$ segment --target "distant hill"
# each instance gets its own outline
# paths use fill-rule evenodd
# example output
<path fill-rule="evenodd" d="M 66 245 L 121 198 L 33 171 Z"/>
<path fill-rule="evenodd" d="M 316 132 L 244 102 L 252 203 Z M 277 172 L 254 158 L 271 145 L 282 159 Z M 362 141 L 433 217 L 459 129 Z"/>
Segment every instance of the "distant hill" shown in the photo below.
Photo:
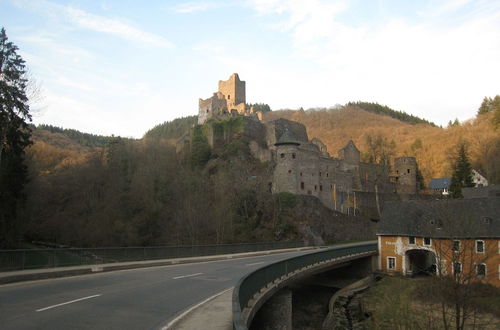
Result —
<path fill-rule="evenodd" d="M 62 133 L 52 132 L 48 130 L 35 128 L 32 132 L 32 138 L 33 144 L 26 150 L 26 158 L 31 175 L 43 174 L 47 174 L 64 167 L 81 163 L 85 161 L 88 155 L 95 150 L 91 147 L 81 144 Z"/>
<path fill-rule="evenodd" d="M 357 102 L 350 102 L 345 105 L 348 107 L 358 107 L 366 111 L 378 114 L 389 116 L 398 120 L 412 124 L 428 124 L 433 126 L 437 126 L 435 124 L 424 119 L 412 115 L 405 112 L 392 109 L 387 106 L 376 103 L 364 102 L 359 101 Z"/>
<path fill-rule="evenodd" d="M 368 111 L 361 108 L 358 103 L 335 109 L 302 111 L 284 110 L 268 112 L 264 116 L 265 121 L 281 118 L 285 118 L 303 123 L 307 127 L 309 139 L 318 138 L 326 144 L 331 155 L 336 157 L 338 152 L 348 141 L 352 139 L 365 157 L 370 153 L 369 139 L 373 140 L 378 137 L 387 142 L 387 146 L 394 146 L 392 157 L 407 155 L 416 157 L 426 183 L 433 177 L 439 177 L 450 176 L 449 158 L 453 147 L 462 139 L 466 140 L 469 144 L 471 160 L 473 167 L 485 175 L 490 182 L 500 183 L 500 133 L 494 130 L 491 118 L 493 114 L 488 113 L 460 124 L 446 128 L 437 127 L 433 124 L 422 119 L 414 120 L 410 114 L 407 120 L 397 119 L 390 115 L 391 111 Z"/>
<path fill-rule="evenodd" d="M 91 134 L 82 132 L 74 129 L 67 129 L 46 124 L 41 124 L 36 127 L 37 130 L 44 130 L 48 131 L 52 133 L 59 133 L 66 136 L 81 145 L 91 147 L 103 147 L 114 137 Z"/>
<path fill-rule="evenodd" d="M 144 138 L 157 139 L 165 139 L 169 140 L 172 139 L 176 139 L 182 136 L 186 132 L 188 132 L 191 127 L 197 123 L 197 116 L 189 116 L 187 117 L 178 118 L 171 121 L 167 121 L 154 127 L 146 132 L 144 135 Z"/>

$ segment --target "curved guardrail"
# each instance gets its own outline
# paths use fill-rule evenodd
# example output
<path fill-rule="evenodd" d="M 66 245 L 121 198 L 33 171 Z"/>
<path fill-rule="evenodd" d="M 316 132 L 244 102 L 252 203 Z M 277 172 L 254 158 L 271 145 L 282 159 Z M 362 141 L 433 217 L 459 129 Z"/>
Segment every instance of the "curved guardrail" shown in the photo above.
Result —
<path fill-rule="evenodd" d="M 262 267 L 240 279 L 233 291 L 232 305 L 233 317 L 233 329 L 238 330 L 247 330 L 252 319 L 248 320 L 244 313 L 245 308 L 252 307 L 248 305 L 254 297 L 270 284 L 281 279 L 285 279 L 300 270 L 308 268 L 312 265 L 333 261 L 342 257 L 354 256 L 371 252 L 377 252 L 377 245 L 376 241 L 333 247 L 329 249 L 291 258 L 268 265 Z"/>

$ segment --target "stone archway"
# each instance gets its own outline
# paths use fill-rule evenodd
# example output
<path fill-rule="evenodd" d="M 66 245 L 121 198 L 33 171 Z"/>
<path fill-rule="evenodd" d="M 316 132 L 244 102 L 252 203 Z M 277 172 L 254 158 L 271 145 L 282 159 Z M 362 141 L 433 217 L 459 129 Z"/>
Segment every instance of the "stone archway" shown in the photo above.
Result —
<path fill-rule="evenodd" d="M 434 252 L 429 250 L 423 249 L 412 249 L 406 251 L 405 255 L 406 275 L 413 275 L 426 274 L 428 275 L 436 273 L 436 256 Z"/>

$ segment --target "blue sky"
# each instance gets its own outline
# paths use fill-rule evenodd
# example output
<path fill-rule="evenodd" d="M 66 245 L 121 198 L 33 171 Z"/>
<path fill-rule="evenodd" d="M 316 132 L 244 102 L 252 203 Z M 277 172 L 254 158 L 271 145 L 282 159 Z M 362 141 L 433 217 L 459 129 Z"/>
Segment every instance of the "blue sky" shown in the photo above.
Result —
<path fill-rule="evenodd" d="M 197 114 L 198 98 L 206 98 L 216 91 L 218 81 L 237 71 L 247 83 L 247 102 L 267 102 L 273 109 L 323 107 L 359 100 L 377 102 L 445 125 L 451 119 L 465 120 L 473 117 L 484 96 L 500 95 L 500 1 L 468 0 L 423 0 L 419 1 L 385 0 L 328 0 L 142 1 L 97 1 L 0 0 L 0 25 L 6 28 L 9 39 L 17 45 L 33 76 L 41 87 L 41 99 L 32 105 L 35 123 L 46 123 L 98 134 L 138 137 L 157 124 L 179 117 Z"/>

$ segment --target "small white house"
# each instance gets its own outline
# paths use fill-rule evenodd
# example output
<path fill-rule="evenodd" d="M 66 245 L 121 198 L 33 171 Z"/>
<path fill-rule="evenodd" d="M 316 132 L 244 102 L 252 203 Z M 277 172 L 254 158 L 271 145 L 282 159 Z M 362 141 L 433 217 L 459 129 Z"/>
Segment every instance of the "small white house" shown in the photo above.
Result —
<path fill-rule="evenodd" d="M 484 187 L 488 186 L 488 180 L 478 172 L 476 170 L 472 169 L 472 179 L 475 186 L 476 187 Z"/>

